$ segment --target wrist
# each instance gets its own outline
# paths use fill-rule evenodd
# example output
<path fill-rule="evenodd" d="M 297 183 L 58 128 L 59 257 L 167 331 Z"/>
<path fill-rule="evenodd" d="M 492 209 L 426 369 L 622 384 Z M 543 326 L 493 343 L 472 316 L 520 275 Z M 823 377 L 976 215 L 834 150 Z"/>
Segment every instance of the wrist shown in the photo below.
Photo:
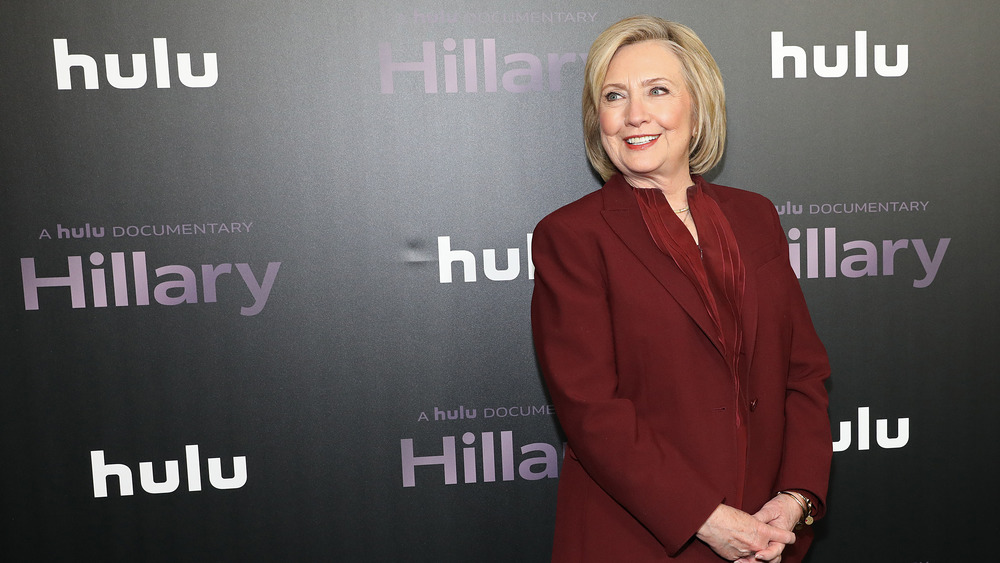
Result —
<path fill-rule="evenodd" d="M 800 528 L 804 525 L 811 525 L 814 520 L 813 516 L 815 512 L 815 507 L 808 497 L 795 491 L 779 491 L 778 495 L 788 495 L 798 505 L 801 510 L 801 516 L 795 526 L 796 530 Z"/>

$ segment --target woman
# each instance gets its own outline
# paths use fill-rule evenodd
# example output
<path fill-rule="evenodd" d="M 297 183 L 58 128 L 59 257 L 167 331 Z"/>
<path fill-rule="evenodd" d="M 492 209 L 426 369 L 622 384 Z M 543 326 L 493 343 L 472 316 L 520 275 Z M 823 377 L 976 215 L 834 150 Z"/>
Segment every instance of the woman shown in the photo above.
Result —
<path fill-rule="evenodd" d="M 725 138 L 725 103 L 720 71 L 708 51 L 690 28 L 643 15 L 617 22 L 598 37 L 588 55 L 582 105 L 588 159 L 606 181 L 603 188 L 550 214 L 534 229 L 532 253 L 536 271 L 531 320 L 539 362 L 568 442 L 558 495 L 553 561 L 800 561 L 812 537 L 807 525 L 823 514 L 832 448 L 824 383 L 829 373 L 827 355 L 812 326 L 798 282 L 789 265 L 787 242 L 773 205 L 761 195 L 707 183 L 700 175 L 720 162 Z"/>

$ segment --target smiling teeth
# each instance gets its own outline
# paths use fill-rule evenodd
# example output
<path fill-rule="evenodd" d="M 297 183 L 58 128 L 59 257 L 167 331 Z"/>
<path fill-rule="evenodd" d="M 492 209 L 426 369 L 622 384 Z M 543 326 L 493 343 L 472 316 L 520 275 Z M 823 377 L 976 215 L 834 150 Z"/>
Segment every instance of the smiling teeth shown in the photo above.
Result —
<path fill-rule="evenodd" d="M 649 136 L 636 137 L 630 138 L 625 141 L 631 145 L 635 145 L 644 144 L 650 142 L 658 137 L 657 135 L 647 135 Z"/>

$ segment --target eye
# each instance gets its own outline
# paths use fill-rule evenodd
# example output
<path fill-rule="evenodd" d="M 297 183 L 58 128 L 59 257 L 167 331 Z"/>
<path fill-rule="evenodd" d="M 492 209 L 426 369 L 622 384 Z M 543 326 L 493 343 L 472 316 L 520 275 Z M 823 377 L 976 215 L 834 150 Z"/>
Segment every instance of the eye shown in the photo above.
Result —
<path fill-rule="evenodd" d="M 604 95 L 605 100 L 609 102 L 615 101 L 623 98 L 622 93 L 615 91 L 610 91 Z"/>
<path fill-rule="evenodd" d="M 670 93 L 666 87 L 660 86 L 655 86 L 649 91 L 653 95 L 665 95 Z"/>

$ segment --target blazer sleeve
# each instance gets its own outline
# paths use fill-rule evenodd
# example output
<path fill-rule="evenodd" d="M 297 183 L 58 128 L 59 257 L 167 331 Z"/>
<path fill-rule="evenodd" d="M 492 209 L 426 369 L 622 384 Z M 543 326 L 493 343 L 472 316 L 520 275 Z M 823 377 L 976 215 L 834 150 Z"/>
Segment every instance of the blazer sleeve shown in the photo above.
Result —
<path fill-rule="evenodd" d="M 798 280 L 789 264 L 785 271 L 792 322 L 790 353 L 786 387 L 784 437 L 781 467 L 774 490 L 798 490 L 809 495 L 815 506 L 815 517 L 820 517 L 826 512 L 826 499 L 832 456 L 832 439 L 828 411 L 828 395 L 824 383 L 831 373 L 827 353 L 815 330 Z M 783 251 L 787 255 L 788 243 L 774 207 L 769 205 L 773 223 Z"/>
<path fill-rule="evenodd" d="M 569 455 L 575 457 L 593 481 L 647 528 L 671 555 L 679 551 L 692 538 L 725 496 L 698 473 L 694 464 L 652 429 L 637 413 L 634 403 L 616 394 L 617 379 L 612 320 L 607 292 L 606 271 L 596 235 L 572 218 L 548 216 L 534 230 L 532 248 L 535 276 L 531 315 L 536 354 L 559 420 L 569 442 Z"/>

